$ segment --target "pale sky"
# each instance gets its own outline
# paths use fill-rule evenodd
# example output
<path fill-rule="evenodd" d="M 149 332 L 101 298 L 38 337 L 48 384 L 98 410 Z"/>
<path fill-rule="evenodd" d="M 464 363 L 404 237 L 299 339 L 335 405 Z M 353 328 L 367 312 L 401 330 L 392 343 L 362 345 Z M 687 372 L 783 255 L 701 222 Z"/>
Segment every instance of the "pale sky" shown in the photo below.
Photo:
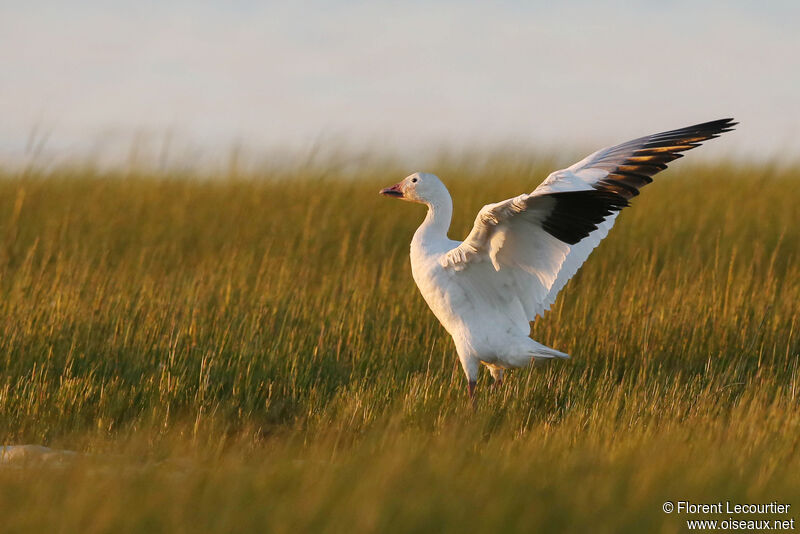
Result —
<path fill-rule="evenodd" d="M 257 151 L 340 143 L 413 156 L 442 147 L 500 147 L 508 144 L 530 150 L 593 149 L 640 135 L 731 115 L 742 122 L 735 134 L 704 149 L 708 157 L 800 157 L 800 2 L 532 2 L 218 2 L 160 1 L 48 2 L 0 0 L 0 163 L 24 156 L 32 132 L 46 140 L 46 152 L 69 157 L 130 147 L 133 137 L 158 145 L 166 136 L 208 152 L 225 152 L 238 143 Z"/>

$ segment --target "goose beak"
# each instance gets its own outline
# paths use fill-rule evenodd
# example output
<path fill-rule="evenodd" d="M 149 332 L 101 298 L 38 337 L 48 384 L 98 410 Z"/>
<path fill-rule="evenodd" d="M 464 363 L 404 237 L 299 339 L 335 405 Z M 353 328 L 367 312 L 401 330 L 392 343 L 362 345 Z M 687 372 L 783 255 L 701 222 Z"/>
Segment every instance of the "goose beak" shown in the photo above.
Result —
<path fill-rule="evenodd" d="M 404 196 L 401 186 L 401 183 L 399 183 L 387 188 L 381 189 L 379 193 L 382 195 L 387 196 L 399 198 L 403 198 Z"/>

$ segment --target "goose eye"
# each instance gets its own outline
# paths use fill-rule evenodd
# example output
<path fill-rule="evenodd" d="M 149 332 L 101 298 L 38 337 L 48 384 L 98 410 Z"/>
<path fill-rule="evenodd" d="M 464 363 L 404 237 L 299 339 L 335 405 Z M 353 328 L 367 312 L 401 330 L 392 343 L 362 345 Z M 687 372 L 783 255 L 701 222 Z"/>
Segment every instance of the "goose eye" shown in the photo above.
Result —
<path fill-rule="evenodd" d="M 415 183 L 417 182 L 417 178 L 413 178 L 411 181 L 413 182 L 411 183 Z"/>

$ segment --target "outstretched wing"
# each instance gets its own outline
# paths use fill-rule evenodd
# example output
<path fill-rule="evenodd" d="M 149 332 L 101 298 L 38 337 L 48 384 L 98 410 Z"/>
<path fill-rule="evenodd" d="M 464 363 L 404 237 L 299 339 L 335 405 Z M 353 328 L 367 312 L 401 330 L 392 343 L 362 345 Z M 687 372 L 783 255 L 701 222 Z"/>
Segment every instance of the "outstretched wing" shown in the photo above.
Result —
<path fill-rule="evenodd" d="M 558 293 L 576 272 L 613 226 L 619 210 L 628 205 L 628 200 L 638 194 L 640 188 L 652 181 L 652 176 L 666 168 L 668 163 L 705 141 L 731 130 L 736 123 L 731 119 L 723 119 L 643 137 L 597 151 L 574 165 L 553 173 L 531 193 L 486 206 L 480 210 L 472 230 L 463 243 L 446 254 L 441 261 L 446 268 L 465 270 L 473 262 L 491 261 L 496 272 L 506 274 L 497 278 L 498 283 L 511 284 L 530 321 L 550 308 Z"/>

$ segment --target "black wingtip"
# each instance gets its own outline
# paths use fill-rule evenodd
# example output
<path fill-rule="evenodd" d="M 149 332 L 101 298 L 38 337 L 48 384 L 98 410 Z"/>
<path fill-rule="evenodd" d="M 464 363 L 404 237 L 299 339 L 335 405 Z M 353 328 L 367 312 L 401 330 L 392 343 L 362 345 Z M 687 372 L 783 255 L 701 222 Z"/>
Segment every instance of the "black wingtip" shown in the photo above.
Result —
<path fill-rule="evenodd" d="M 677 129 L 664 132 L 650 136 L 652 141 L 664 139 L 674 139 L 680 137 L 687 137 L 693 135 L 704 136 L 717 135 L 733 129 L 738 123 L 732 118 L 724 118 L 697 124 Z"/>
<path fill-rule="evenodd" d="M 627 158 L 616 163 L 616 167 L 605 167 L 608 172 L 607 177 L 594 183 L 594 188 L 611 191 L 626 198 L 631 198 L 637 195 L 639 189 L 652 181 L 652 176 L 667 168 L 668 163 L 683 156 L 681 153 L 697 147 L 709 140 L 717 138 L 723 133 L 733 130 L 738 123 L 732 118 L 724 118 L 697 124 L 648 136 L 632 141 L 641 144 L 633 150 Z"/>
<path fill-rule="evenodd" d="M 576 244 L 598 228 L 598 225 L 611 215 L 629 205 L 628 199 L 613 191 L 607 189 L 551 193 L 546 196 L 555 200 L 552 210 L 542 223 L 543 229 L 556 238 L 570 245 Z"/>
<path fill-rule="evenodd" d="M 695 129 L 702 131 L 714 132 L 716 135 L 733 130 L 735 126 L 739 124 L 733 117 L 723 119 L 719 119 L 699 124 L 682 129 L 691 131 Z"/>
<path fill-rule="evenodd" d="M 735 126 L 737 126 L 740 122 L 736 122 L 734 118 L 728 117 L 730 118 L 720 119 L 714 122 L 719 122 L 721 127 L 719 131 L 721 133 L 733 130 Z"/>

